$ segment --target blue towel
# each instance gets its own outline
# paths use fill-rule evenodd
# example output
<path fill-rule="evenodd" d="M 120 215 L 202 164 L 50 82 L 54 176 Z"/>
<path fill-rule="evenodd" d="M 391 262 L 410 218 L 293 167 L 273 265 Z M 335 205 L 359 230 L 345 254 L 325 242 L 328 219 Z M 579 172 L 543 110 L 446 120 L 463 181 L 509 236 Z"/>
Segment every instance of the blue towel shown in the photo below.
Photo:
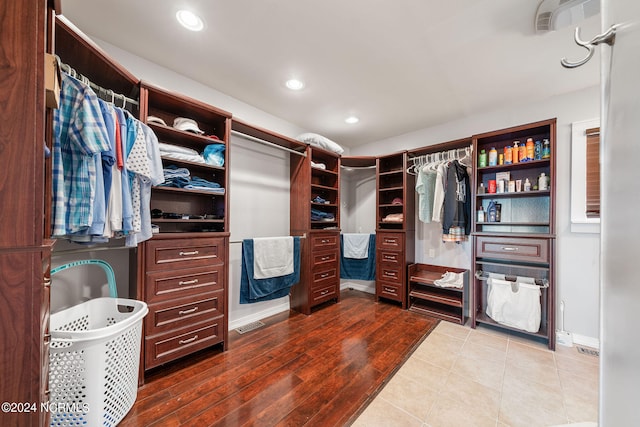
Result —
<path fill-rule="evenodd" d="M 376 235 L 372 233 L 369 237 L 368 257 L 363 259 L 345 258 L 343 248 L 343 236 L 341 233 L 340 240 L 340 251 L 341 255 L 340 260 L 340 277 L 344 279 L 369 280 L 375 280 L 375 276 L 376 272 L 375 267 L 375 260 L 376 256 L 375 247 Z"/>
<path fill-rule="evenodd" d="M 296 236 L 294 239 L 294 272 L 288 275 L 264 279 L 254 279 L 254 262 L 253 239 L 244 239 L 242 245 L 241 279 L 240 286 L 240 304 L 246 304 L 275 299 L 283 297 L 289 294 L 290 287 L 298 283 L 300 279 L 300 238 Z"/>

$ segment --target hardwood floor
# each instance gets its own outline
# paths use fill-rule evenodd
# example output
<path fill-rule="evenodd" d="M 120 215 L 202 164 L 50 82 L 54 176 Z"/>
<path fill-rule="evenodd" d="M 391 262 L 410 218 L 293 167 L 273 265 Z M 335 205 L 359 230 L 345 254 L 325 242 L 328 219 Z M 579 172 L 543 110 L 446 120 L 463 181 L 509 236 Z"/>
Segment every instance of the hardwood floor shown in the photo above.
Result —
<path fill-rule="evenodd" d="M 366 402 L 380 390 L 385 381 L 411 353 L 439 321 L 407 311 L 389 303 L 375 303 L 372 295 L 353 290 L 344 290 L 339 304 L 328 304 L 308 317 L 292 311 L 276 315 L 263 321 L 265 326 L 242 335 L 231 330 L 228 350 L 224 352 L 214 348 L 148 373 L 145 385 L 139 389 L 137 402 L 120 426 L 239 426 L 244 425 L 267 426 L 338 426 L 351 424 Z"/>

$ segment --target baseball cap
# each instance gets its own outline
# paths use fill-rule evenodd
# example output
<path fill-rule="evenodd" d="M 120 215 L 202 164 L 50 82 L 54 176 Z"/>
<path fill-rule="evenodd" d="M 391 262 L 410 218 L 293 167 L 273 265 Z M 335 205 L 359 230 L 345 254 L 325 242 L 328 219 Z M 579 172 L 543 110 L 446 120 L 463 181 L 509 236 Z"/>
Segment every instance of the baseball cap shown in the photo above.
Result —
<path fill-rule="evenodd" d="M 157 124 L 165 126 L 167 126 L 165 121 L 161 118 L 156 116 L 151 115 L 147 117 L 147 124 L 150 123 Z"/>
<path fill-rule="evenodd" d="M 181 117 L 179 117 L 174 120 L 173 127 L 180 130 L 187 131 L 199 134 L 205 134 L 198 126 L 196 122 L 192 119 Z"/>
<path fill-rule="evenodd" d="M 392 200 L 392 204 L 402 204 L 403 202 L 401 198 L 397 197 Z"/>

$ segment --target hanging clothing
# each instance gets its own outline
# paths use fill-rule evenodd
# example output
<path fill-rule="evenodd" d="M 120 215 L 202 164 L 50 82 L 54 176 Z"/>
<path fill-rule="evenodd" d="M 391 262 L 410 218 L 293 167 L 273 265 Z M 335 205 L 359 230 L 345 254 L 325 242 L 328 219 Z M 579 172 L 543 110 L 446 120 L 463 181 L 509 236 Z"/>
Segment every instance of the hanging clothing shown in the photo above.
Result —
<path fill-rule="evenodd" d="M 419 220 L 425 223 L 430 223 L 433 219 L 434 195 L 435 191 L 437 171 L 424 168 L 421 168 L 418 173 L 416 181 L 416 185 L 415 189 L 418 194 L 418 216 Z"/>
<path fill-rule="evenodd" d="M 95 154 L 109 150 L 107 132 L 97 97 L 90 87 L 63 72 L 61 80 L 60 108 L 53 111 L 52 190 L 52 237 L 58 237 L 81 231 L 89 227 L 93 220 L 93 214 L 95 193 L 96 167 Z"/>
<path fill-rule="evenodd" d="M 447 179 L 443 210 L 443 220 L 442 224 L 443 234 L 450 234 L 456 236 L 469 235 L 471 228 L 471 199 L 469 177 L 465 166 L 454 160 L 450 165 L 446 175 Z M 453 232 L 449 231 L 453 228 Z"/>
<path fill-rule="evenodd" d="M 443 205 L 444 201 L 447 179 L 446 181 L 447 173 L 447 162 L 442 162 L 444 163 L 439 164 L 436 170 L 435 186 L 434 193 L 433 211 L 432 220 L 434 222 L 442 222 Z"/>

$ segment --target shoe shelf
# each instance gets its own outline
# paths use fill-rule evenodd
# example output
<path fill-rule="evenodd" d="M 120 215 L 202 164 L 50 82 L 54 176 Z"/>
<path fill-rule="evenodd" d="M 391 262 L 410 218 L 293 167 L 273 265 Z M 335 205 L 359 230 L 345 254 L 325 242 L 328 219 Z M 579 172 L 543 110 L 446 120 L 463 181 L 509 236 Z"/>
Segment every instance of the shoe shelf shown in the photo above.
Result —
<path fill-rule="evenodd" d="M 465 310 L 465 291 L 468 286 L 468 270 L 449 267 L 438 266 L 415 263 L 408 266 L 409 300 L 409 310 L 463 325 L 466 321 Z M 463 274 L 463 288 L 447 287 L 442 287 L 435 285 L 435 280 L 442 279 L 446 272 Z"/>

